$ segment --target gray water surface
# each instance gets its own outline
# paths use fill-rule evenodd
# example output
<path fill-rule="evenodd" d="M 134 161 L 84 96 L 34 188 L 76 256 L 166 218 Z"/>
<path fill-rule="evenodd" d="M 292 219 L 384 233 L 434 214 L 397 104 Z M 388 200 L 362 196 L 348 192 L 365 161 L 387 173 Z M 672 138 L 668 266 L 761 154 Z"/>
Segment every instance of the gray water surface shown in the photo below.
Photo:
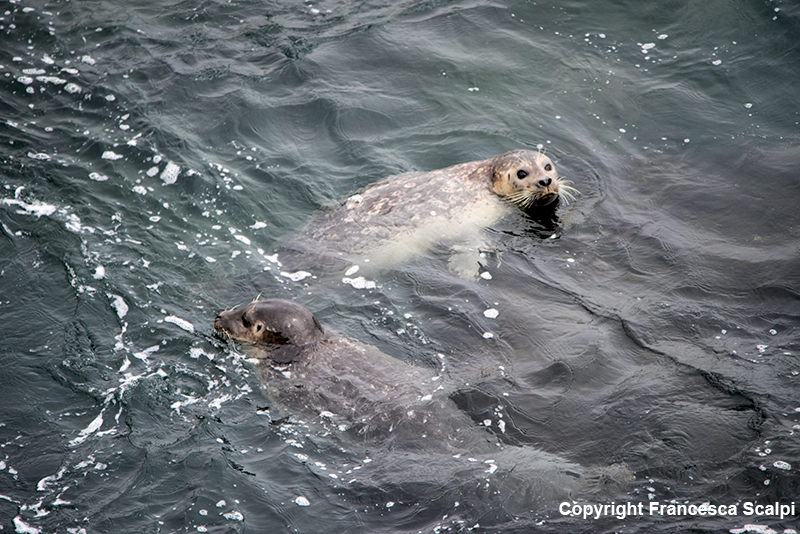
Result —
<path fill-rule="evenodd" d="M 0 279 L 0 526 L 7 532 L 775 532 L 796 532 L 799 514 L 747 513 L 748 503 L 792 505 L 799 494 L 800 362 L 800 6 L 791 1 L 551 2 L 100 2 L 17 0 L 0 8 Z M 303 279 L 275 263 L 317 213 L 389 175 L 484 159 L 519 148 L 544 150 L 581 194 L 544 220 L 516 212 L 486 230 L 481 276 L 463 277 L 448 267 L 453 244 L 443 243 L 412 261 L 368 273 L 375 286 L 361 287 L 309 260 Z M 314 418 L 276 405 L 245 350 L 212 335 L 216 312 L 259 295 L 292 299 L 312 310 L 325 326 L 444 381 L 445 408 L 464 415 L 464 450 L 359 442 L 324 416 Z M 577 517 L 558 511 L 571 504 L 667 503 L 735 507 L 735 513 Z"/>

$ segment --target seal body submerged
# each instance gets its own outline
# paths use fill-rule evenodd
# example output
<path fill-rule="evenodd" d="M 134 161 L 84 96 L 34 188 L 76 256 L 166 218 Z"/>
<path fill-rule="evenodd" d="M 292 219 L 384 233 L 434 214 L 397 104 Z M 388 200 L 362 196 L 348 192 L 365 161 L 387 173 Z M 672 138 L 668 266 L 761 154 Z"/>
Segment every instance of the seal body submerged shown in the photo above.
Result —
<path fill-rule="evenodd" d="M 304 253 L 321 254 L 353 261 L 365 258 L 385 266 L 406 260 L 442 242 L 460 242 L 476 246 L 481 230 L 513 211 L 514 205 L 526 210 L 553 206 L 560 195 L 570 197 L 573 189 L 560 179 L 550 158 L 543 153 L 519 149 L 488 160 L 465 163 L 434 171 L 407 173 L 391 177 L 347 199 L 340 209 L 324 212 L 314 219 L 300 235 L 295 237 L 287 247 Z"/>
<path fill-rule="evenodd" d="M 259 370 L 266 389 L 282 407 L 299 416 L 321 418 L 360 439 L 372 442 L 402 441 L 404 447 L 431 446 L 454 446 L 461 441 L 461 428 L 472 426 L 471 419 L 455 407 L 442 386 L 442 377 L 430 371 L 395 359 L 368 345 L 362 344 L 331 332 L 325 332 L 311 313 L 301 305 L 282 299 L 267 299 L 256 301 L 237 309 L 222 312 L 215 318 L 215 330 L 238 340 L 255 344 L 254 355 L 259 358 Z M 442 418 L 433 415 L 444 411 L 452 416 L 442 425 Z"/>
<path fill-rule="evenodd" d="M 299 304 L 280 299 L 257 300 L 241 308 L 221 312 L 215 319 L 215 331 L 255 345 L 265 390 L 290 413 L 290 423 L 323 424 L 322 436 L 341 435 L 347 448 L 354 446 L 365 447 L 375 462 L 359 471 L 358 484 L 349 483 L 343 488 L 356 488 L 354 494 L 360 503 L 367 491 L 374 491 L 384 502 L 387 492 L 414 495 L 424 491 L 440 496 L 443 487 L 454 487 L 455 499 L 478 511 L 482 520 L 489 520 L 491 514 L 508 518 L 527 511 L 533 506 L 561 502 L 596 478 L 581 466 L 535 448 L 505 445 L 483 427 L 479 426 L 451 400 L 445 376 L 395 359 L 372 347 L 324 330 L 311 313 Z"/>

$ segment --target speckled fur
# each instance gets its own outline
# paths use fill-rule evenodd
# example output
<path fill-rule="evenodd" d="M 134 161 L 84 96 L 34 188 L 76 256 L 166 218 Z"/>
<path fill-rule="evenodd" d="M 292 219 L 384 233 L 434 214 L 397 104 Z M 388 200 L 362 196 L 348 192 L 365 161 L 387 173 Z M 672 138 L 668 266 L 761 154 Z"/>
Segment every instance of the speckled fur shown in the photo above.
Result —
<path fill-rule="evenodd" d="M 324 212 L 315 218 L 301 234 L 293 239 L 290 247 L 301 251 L 348 257 L 365 256 L 387 263 L 404 260 L 419 254 L 436 243 L 461 240 L 475 241 L 481 230 L 499 220 L 513 209 L 513 204 L 501 198 L 511 198 L 521 190 L 533 191 L 550 199 L 556 198 L 559 190 L 559 183 L 555 169 L 545 154 L 529 151 L 515 151 L 487 160 L 465 163 L 434 171 L 407 173 L 388 178 L 347 199 L 341 208 Z M 527 174 L 524 179 L 518 178 L 517 171 L 523 167 Z M 549 172 L 543 169 L 549 164 Z"/>

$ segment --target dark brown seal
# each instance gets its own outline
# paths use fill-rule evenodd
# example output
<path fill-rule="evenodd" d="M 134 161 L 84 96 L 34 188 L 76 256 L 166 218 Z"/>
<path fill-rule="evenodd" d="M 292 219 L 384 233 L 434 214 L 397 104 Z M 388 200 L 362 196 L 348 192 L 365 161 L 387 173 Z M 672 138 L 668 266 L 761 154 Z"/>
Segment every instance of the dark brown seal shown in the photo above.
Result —
<path fill-rule="evenodd" d="M 221 312 L 214 321 L 215 330 L 232 338 L 254 344 L 265 389 L 272 399 L 290 411 L 290 425 L 306 429 L 321 424 L 324 430 L 318 435 L 347 434 L 346 447 L 363 446 L 376 461 L 363 468 L 344 488 L 357 488 L 358 499 L 372 486 L 383 495 L 389 489 L 414 492 L 424 488 L 439 492 L 442 487 L 458 487 L 458 500 L 478 509 L 487 508 L 514 516 L 541 502 L 555 503 L 565 500 L 600 476 L 572 462 L 534 448 L 505 445 L 485 428 L 486 422 L 479 426 L 451 400 L 446 375 L 400 361 L 374 348 L 324 330 L 310 312 L 298 304 L 283 299 L 266 299 L 256 301 L 240 308 Z"/>
<path fill-rule="evenodd" d="M 214 320 L 215 330 L 234 339 L 255 344 L 252 354 L 260 360 L 259 367 L 267 392 L 274 396 L 279 405 L 301 416 L 321 416 L 338 427 L 362 438 L 376 441 L 401 439 L 406 444 L 416 442 L 446 444 L 449 440 L 461 441 L 460 429 L 474 425 L 467 415 L 457 409 L 442 386 L 442 377 L 429 369 L 413 366 L 385 354 L 373 347 L 356 342 L 332 332 L 325 332 L 313 315 L 301 305 L 282 299 L 257 300 L 240 308 L 221 312 Z M 450 413 L 445 423 L 432 414 Z"/>

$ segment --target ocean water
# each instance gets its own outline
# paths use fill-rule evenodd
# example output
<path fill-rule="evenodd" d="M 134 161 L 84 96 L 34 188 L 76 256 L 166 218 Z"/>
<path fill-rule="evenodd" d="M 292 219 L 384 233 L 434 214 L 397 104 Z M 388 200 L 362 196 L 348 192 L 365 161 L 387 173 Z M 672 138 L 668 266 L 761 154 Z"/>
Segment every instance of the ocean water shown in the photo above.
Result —
<path fill-rule="evenodd" d="M 19 533 L 171 532 L 626 532 L 796 532 L 800 527 L 800 80 L 800 4 L 783 1 L 649 1 L 153 2 L 5 0 L 0 10 L 0 528 Z M 387 176 L 479 160 L 518 148 L 542 149 L 581 193 L 546 221 L 515 213 L 486 229 L 480 276 L 464 276 L 448 267 L 453 245 L 445 242 L 414 260 L 345 281 L 310 261 L 299 270 L 283 271 L 280 256 L 314 215 Z M 414 371 L 439 376 L 445 385 L 444 416 L 468 437 L 456 449 L 358 441 L 321 414 L 317 419 L 276 406 L 245 348 L 214 336 L 212 319 L 220 311 L 260 296 L 293 299 L 313 311 L 325 327 L 378 349 Z M 614 504 L 641 506 L 643 513 L 583 509 Z"/>

